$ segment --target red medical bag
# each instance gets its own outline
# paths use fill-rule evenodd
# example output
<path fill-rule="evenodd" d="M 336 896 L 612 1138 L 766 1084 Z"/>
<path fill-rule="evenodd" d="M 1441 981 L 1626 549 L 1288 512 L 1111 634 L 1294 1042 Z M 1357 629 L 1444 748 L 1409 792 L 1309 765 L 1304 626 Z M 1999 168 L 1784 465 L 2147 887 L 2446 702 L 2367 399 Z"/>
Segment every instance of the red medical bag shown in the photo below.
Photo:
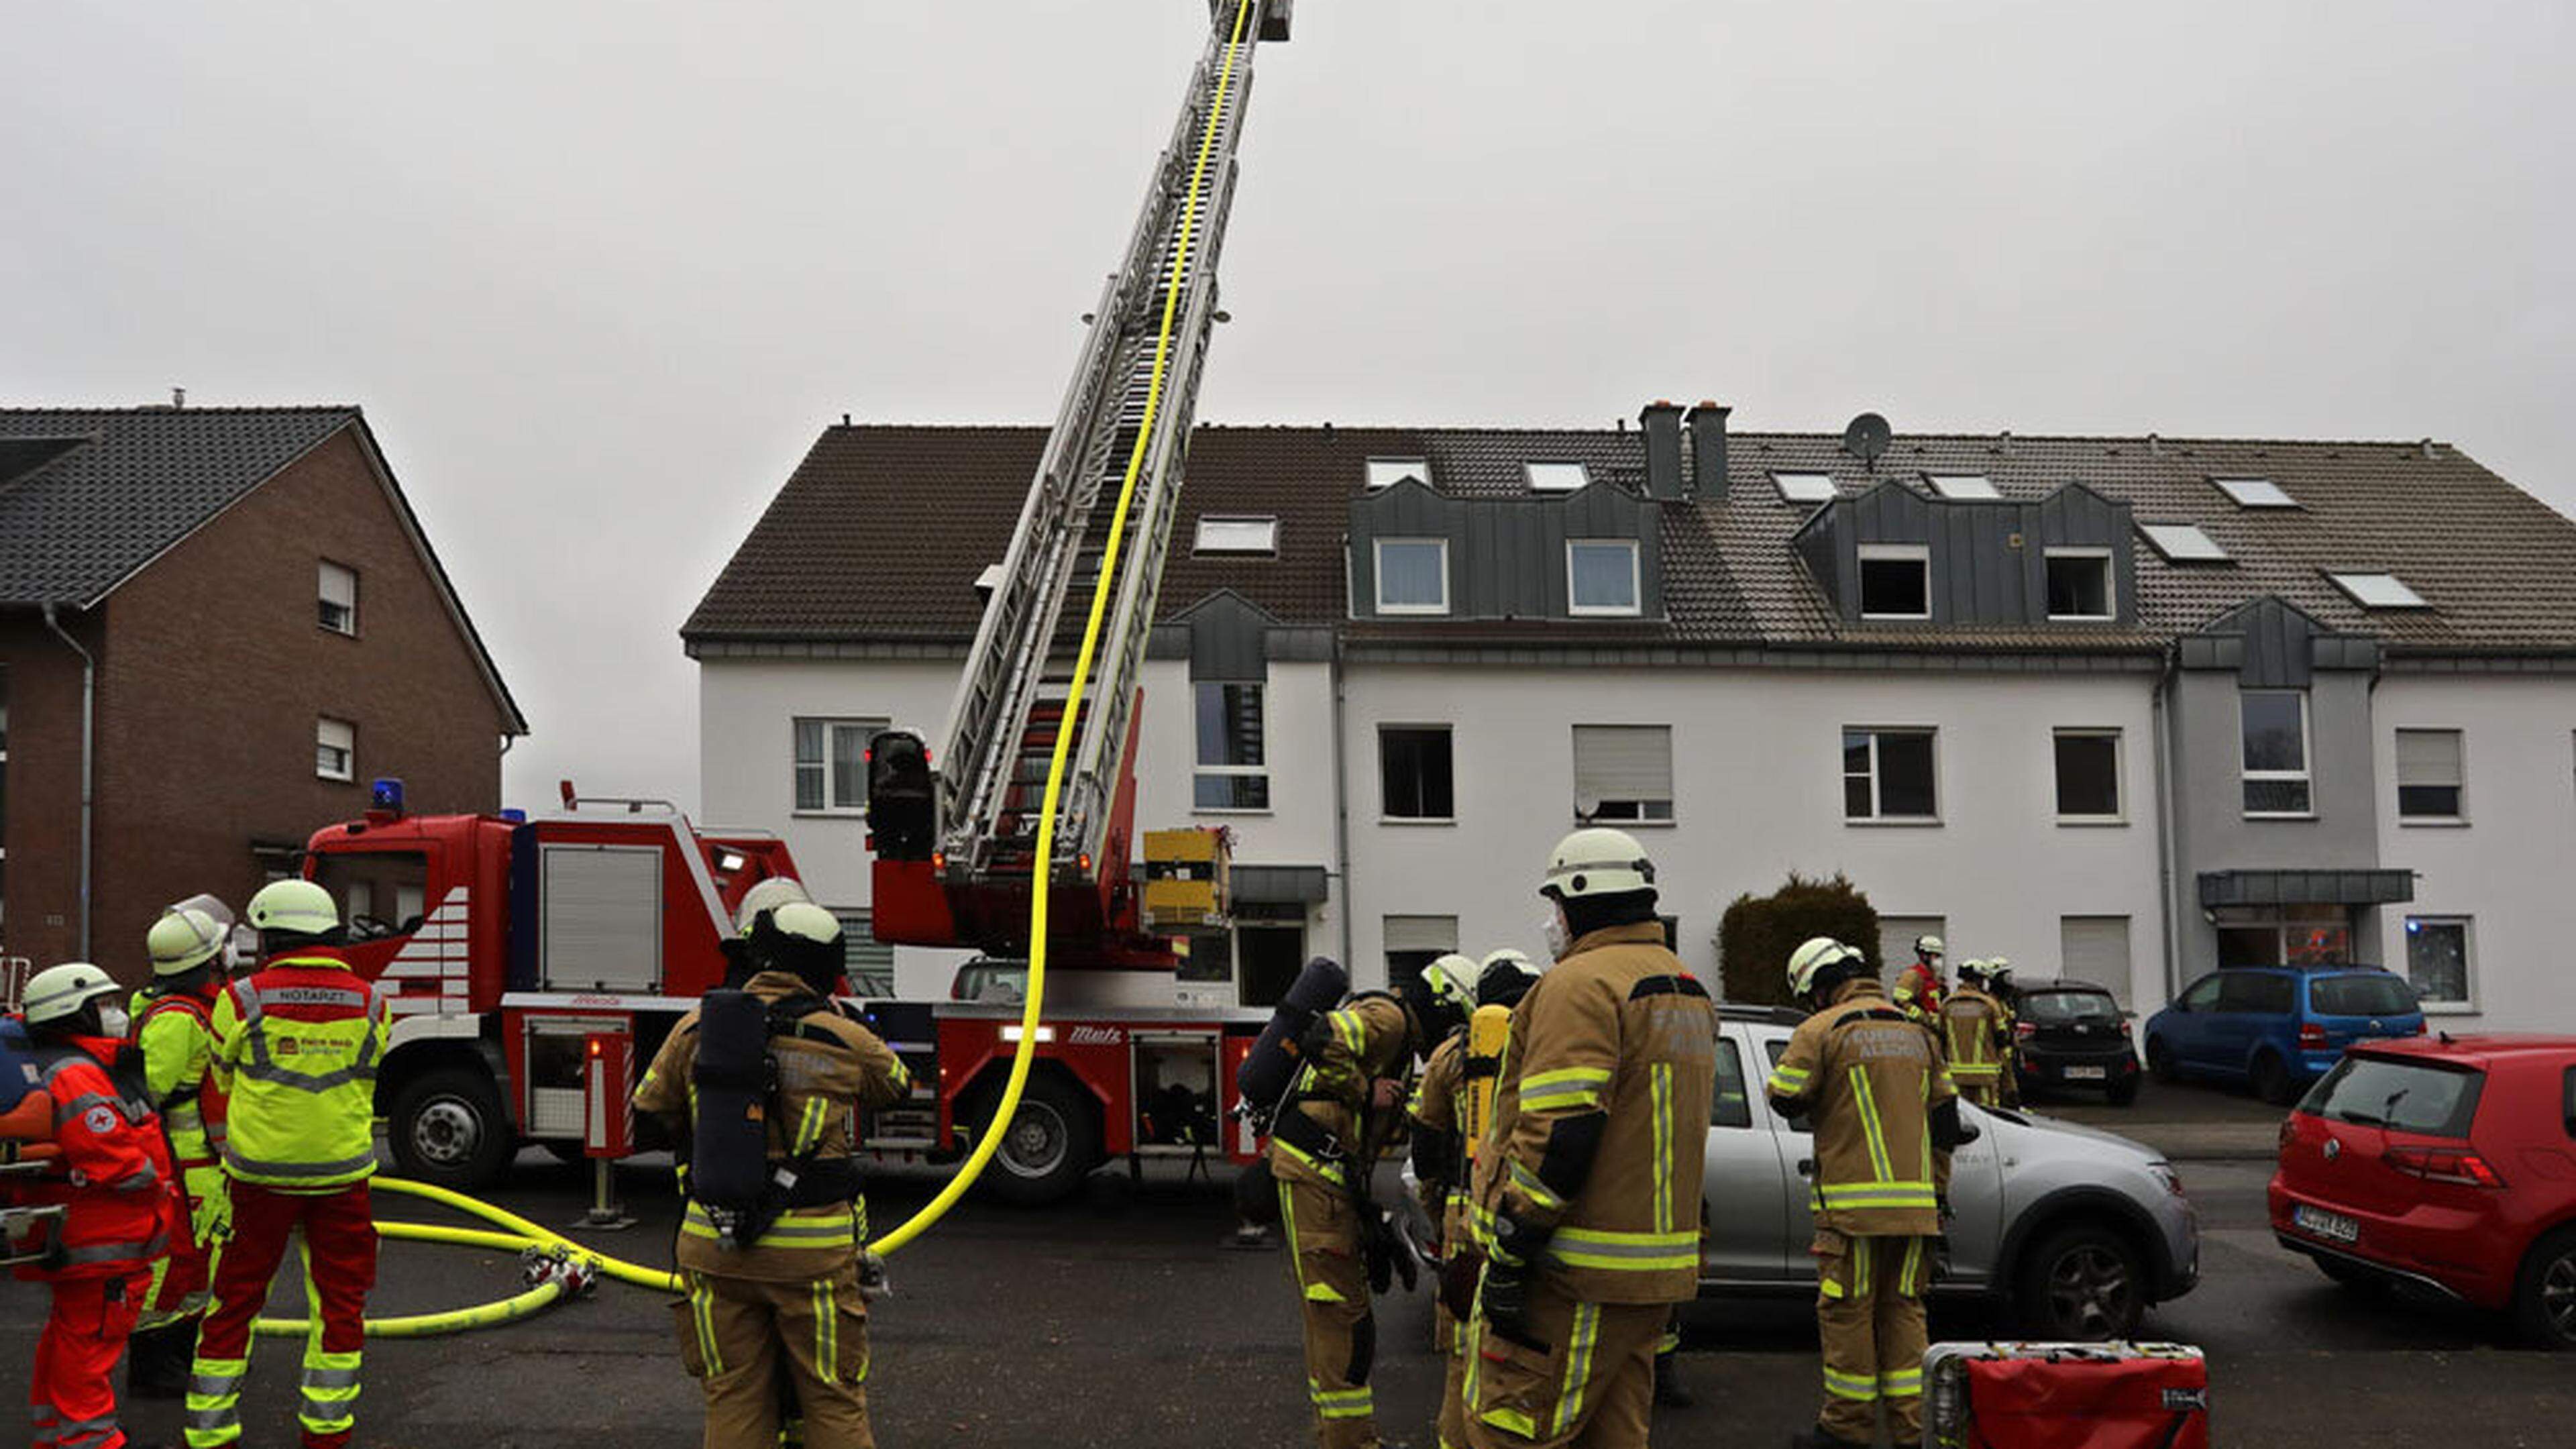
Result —
<path fill-rule="evenodd" d="M 2206 1449 L 2209 1444 L 2207 1374 L 2200 1350 L 2174 1344 L 1956 1343 L 1935 1345 L 1925 1357 L 1927 1399 L 1924 1443 L 1928 1449 Z"/>

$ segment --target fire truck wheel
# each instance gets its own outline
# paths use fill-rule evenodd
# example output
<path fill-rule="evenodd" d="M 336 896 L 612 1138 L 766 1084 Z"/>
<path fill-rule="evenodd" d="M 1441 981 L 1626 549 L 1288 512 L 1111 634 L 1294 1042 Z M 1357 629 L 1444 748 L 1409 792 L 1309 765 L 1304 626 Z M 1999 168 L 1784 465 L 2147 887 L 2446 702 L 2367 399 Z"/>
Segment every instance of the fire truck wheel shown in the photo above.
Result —
<path fill-rule="evenodd" d="M 1026 1085 L 1014 1119 L 1006 1130 L 982 1182 L 998 1200 L 1021 1206 L 1045 1206 L 1073 1195 L 1099 1159 L 1099 1127 L 1091 1104 L 1066 1083 L 1048 1076 L 1035 1076 Z M 994 1102 L 989 1099 L 980 1105 L 979 1115 L 990 1114 Z"/>
<path fill-rule="evenodd" d="M 494 1086 L 484 1074 L 467 1067 L 451 1066 L 427 1071 L 401 1088 L 391 1107 L 388 1136 L 395 1160 L 407 1176 L 436 1185 L 469 1192 L 497 1183 L 514 1152 L 513 1131 Z"/>

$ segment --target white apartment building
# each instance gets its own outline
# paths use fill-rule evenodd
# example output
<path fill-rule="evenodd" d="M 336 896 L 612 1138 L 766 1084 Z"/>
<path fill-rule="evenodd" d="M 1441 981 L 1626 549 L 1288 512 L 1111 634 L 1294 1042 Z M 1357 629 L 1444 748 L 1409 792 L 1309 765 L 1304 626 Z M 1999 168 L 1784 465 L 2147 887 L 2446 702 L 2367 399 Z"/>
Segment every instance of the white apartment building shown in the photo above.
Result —
<path fill-rule="evenodd" d="M 1194 942 L 1187 981 L 1140 988 L 1262 1005 L 1311 953 L 1344 958 L 1362 984 L 1442 950 L 1540 949 L 1536 887 L 1550 845 L 1577 823 L 1618 823 L 1647 842 L 1681 956 L 1714 980 L 1723 909 L 1798 874 L 1846 874 L 1882 912 L 1885 955 L 1932 930 L 1959 956 L 2008 956 L 2022 976 L 2096 979 L 2145 1011 L 2220 962 L 2359 959 L 2409 974 L 2447 1026 L 2576 1028 L 2576 999 L 2555 959 L 2575 937 L 2576 749 L 2576 527 L 2446 445 L 1902 436 L 1873 459 L 1849 455 L 1836 434 L 1729 434 L 1724 408 L 1657 405 L 1621 430 L 1202 428 L 1158 612 L 1137 761 L 1139 825 L 1226 824 L 1236 833 L 1238 920 L 1231 938 Z M 864 741 L 889 722 L 939 740 L 979 608 L 976 577 L 1001 558 L 1043 436 L 1038 428 L 829 428 L 682 631 L 701 672 L 702 797 L 711 820 L 780 830 L 822 900 L 861 922 L 868 909 Z M 958 953 L 892 952 L 900 995 L 944 993 Z"/>

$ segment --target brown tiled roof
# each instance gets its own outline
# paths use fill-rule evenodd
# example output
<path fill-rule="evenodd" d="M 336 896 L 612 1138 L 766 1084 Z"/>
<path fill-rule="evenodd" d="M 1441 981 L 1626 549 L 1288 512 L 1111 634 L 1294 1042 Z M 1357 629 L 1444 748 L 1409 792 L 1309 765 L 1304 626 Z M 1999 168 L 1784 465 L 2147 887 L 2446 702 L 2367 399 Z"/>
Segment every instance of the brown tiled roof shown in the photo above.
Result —
<path fill-rule="evenodd" d="M 1901 435 L 1873 472 L 1826 434 L 1738 433 L 1730 439 L 1727 502 L 1663 508 L 1667 619 L 1649 625 L 1348 621 L 1343 550 L 1348 506 L 1372 457 L 1426 458 L 1437 489 L 1464 497 L 1525 494 L 1524 461 L 1583 462 L 1596 484 L 1641 488 L 1644 452 L 1638 431 L 1419 428 L 1205 427 L 1196 434 L 1161 600 L 1167 619 L 1222 587 L 1292 624 L 1339 624 L 1351 638 L 1477 644 L 1662 644 L 2138 652 L 2200 627 L 2248 598 L 2277 593 L 2335 631 L 2376 634 L 2397 651 L 2483 653 L 2576 651 L 2576 525 L 2451 448 L 2411 443 Z M 688 641 L 963 643 L 977 622 L 973 579 L 1003 555 L 1044 436 L 1033 427 L 846 426 L 827 429 L 683 627 Z M 2138 522 L 2195 522 L 2232 555 L 2230 565 L 2175 565 L 2138 540 L 2139 627 L 2067 625 L 1969 630 L 1842 623 L 1787 541 L 1815 506 L 1782 502 L 1768 477 L 1773 470 L 1831 472 L 1847 495 L 1889 478 L 1918 486 L 1924 473 L 1983 473 L 2007 499 L 2038 499 L 2071 481 L 2132 505 Z M 1263 514 L 1281 519 L 1276 559 L 1192 558 L 1189 546 L 1199 514 Z M 2421 611 L 2363 610 L 2327 580 L 2328 571 L 2394 571 L 2433 606 Z M 2301 504 L 2296 510 L 2242 510 L 2209 482 L 2210 477 L 2267 476 Z"/>

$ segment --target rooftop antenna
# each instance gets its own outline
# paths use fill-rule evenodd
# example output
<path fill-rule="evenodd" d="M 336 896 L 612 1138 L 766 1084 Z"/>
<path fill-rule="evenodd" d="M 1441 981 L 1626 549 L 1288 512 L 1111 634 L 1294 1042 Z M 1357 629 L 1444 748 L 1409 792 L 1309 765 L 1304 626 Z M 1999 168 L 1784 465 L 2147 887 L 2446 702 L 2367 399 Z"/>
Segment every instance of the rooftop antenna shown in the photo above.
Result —
<path fill-rule="evenodd" d="M 1856 417 L 1847 425 L 1842 441 L 1844 451 L 1863 460 L 1874 475 L 1876 461 L 1888 450 L 1892 440 L 1892 428 L 1884 417 L 1874 412 L 1864 412 Z"/>
<path fill-rule="evenodd" d="M 186 390 L 184 386 L 172 386 L 171 391 L 171 406 L 175 409 L 185 408 L 186 403 Z"/>

